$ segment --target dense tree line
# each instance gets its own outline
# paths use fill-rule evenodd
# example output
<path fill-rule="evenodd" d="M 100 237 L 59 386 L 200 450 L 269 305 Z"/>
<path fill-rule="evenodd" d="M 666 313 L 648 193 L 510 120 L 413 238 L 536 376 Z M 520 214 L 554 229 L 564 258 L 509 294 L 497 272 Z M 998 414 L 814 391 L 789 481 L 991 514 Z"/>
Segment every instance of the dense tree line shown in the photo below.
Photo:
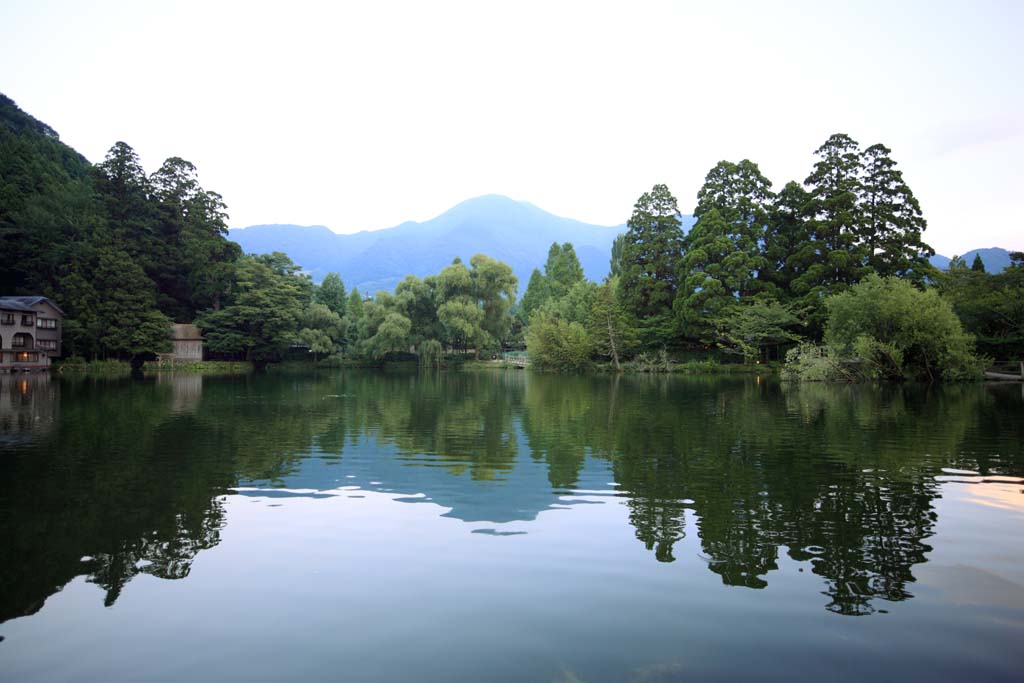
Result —
<path fill-rule="evenodd" d="M 226 207 L 221 195 L 201 187 L 195 166 L 175 156 L 147 175 L 135 150 L 119 141 L 95 167 L 63 143 L 52 129 L 21 111 L 11 100 L 0 95 L 0 249 L 5 256 L 0 266 L 0 291 L 9 294 L 42 294 L 58 301 L 67 314 L 64 330 L 66 353 L 91 358 L 144 359 L 169 349 L 168 333 L 170 322 L 196 322 L 204 333 L 210 353 L 220 358 L 242 358 L 260 363 L 280 359 L 293 349 L 306 349 L 316 358 L 341 352 L 377 360 L 393 353 L 419 353 L 425 345 L 436 364 L 443 348 L 476 352 L 499 348 L 512 331 L 517 280 L 508 265 L 478 254 L 467 265 L 457 260 L 434 277 L 407 277 L 394 291 L 366 301 L 355 288 L 349 294 L 337 273 L 330 273 L 318 287 L 285 254 L 243 255 L 238 245 L 227 239 Z"/>
<path fill-rule="evenodd" d="M 175 156 L 147 175 L 132 147 L 119 141 L 95 167 L 59 140 L 55 132 L 0 96 L 0 287 L 4 293 L 46 294 L 67 311 L 65 352 L 92 358 L 145 358 L 168 349 L 169 322 L 198 322 L 214 356 L 265 362 L 281 358 L 292 349 L 307 349 L 314 359 L 339 353 L 374 359 L 412 353 L 431 364 L 440 364 L 445 349 L 478 354 L 525 341 L 535 362 L 542 367 L 579 368 L 603 359 L 617 367 L 635 355 L 714 349 L 750 360 L 780 358 L 783 349 L 802 341 L 825 341 L 848 356 L 857 339 L 836 342 L 833 299 L 875 275 L 939 291 L 938 307 L 950 306 L 984 353 L 1003 359 L 1024 353 L 1024 258 L 1017 258 L 1005 273 L 987 274 L 979 258 L 970 268 L 957 258 L 948 272 L 938 273 L 927 261 L 934 252 L 922 239 L 926 224 L 920 206 L 885 145 L 862 148 L 847 135 L 833 135 L 816 151 L 817 161 L 803 183 L 788 182 L 778 193 L 752 160 L 718 162 L 708 173 L 696 197 L 693 228 L 684 233 L 678 202 L 665 185 L 657 185 L 638 199 L 625 231 L 613 244 L 609 277 L 601 285 L 586 281 L 572 244 L 552 244 L 545 267 L 533 272 L 520 305 L 515 305 L 516 279 L 507 265 L 478 254 L 466 265 L 458 259 L 439 273 L 422 279 L 410 275 L 394 289 L 367 299 L 332 273 L 318 287 L 283 253 L 247 257 L 228 237 L 223 197 L 200 186 L 195 166 Z M 916 348 L 898 339 L 860 341 L 860 349 Z M 912 291 L 903 289 L 895 297 L 908 305 L 891 309 L 921 313 Z M 923 366 L 903 371 L 884 370 L 886 376 L 918 376 Z M 968 347 L 958 366 L 976 366 Z"/>
<path fill-rule="evenodd" d="M 234 284 L 241 248 L 226 239 L 226 208 L 219 194 L 201 188 L 194 165 L 177 157 L 167 159 L 154 173 L 146 175 L 134 150 L 122 141 L 113 145 L 103 162 L 94 166 L 60 141 L 55 131 L 21 111 L 11 100 L 0 95 L 0 250 L 5 256 L 0 267 L 0 289 L 6 293 L 43 294 L 59 302 L 67 314 L 64 331 L 65 349 L 68 353 L 90 357 L 140 358 L 167 349 L 170 321 L 191 322 L 199 311 L 219 308 Z"/>
<path fill-rule="evenodd" d="M 830 346 L 871 365 L 851 351 L 856 338 L 838 340 L 839 312 L 850 308 L 831 304 L 836 297 L 871 278 L 882 278 L 874 290 L 903 302 L 890 308 L 893 316 L 909 314 L 917 321 L 889 320 L 882 327 L 904 329 L 907 339 L 873 339 L 875 354 L 887 343 L 902 347 L 907 368 L 888 367 L 878 373 L 889 377 L 936 376 L 940 372 L 919 357 L 921 347 L 908 341 L 931 305 L 938 307 L 952 324 L 929 327 L 949 334 L 936 342 L 958 351 L 942 361 L 956 366 L 955 377 L 976 372 L 978 363 L 959 324 L 980 336 L 981 350 L 1000 357 L 1020 353 L 1024 319 L 1019 304 L 1023 293 L 1020 263 L 999 276 L 985 275 L 980 259 L 972 269 L 955 265 L 948 273 L 939 273 L 927 260 L 935 252 L 922 240 L 926 224 L 919 204 L 886 146 L 878 144 L 863 149 L 847 135 L 834 134 L 815 152 L 818 160 L 803 183 L 788 182 L 778 193 L 752 160 L 718 162 L 708 173 L 697 195 L 694 226 L 684 234 L 677 200 L 665 185 L 657 185 L 638 199 L 624 233 L 614 242 L 602 313 L 593 308 L 595 286 L 555 287 L 573 269 L 558 265 L 552 257 L 571 253 L 571 245 L 553 245 L 545 275 L 535 270 L 522 308 L 530 323 L 526 337 L 533 358 L 543 366 L 575 369 L 606 357 L 618 367 L 622 354 L 716 349 L 748 359 L 779 359 L 782 350 L 804 340 L 829 342 Z M 943 297 L 918 301 L 915 290 L 938 289 Z M 870 308 L 870 296 L 841 300 Z M 617 321 L 610 330 L 598 331 L 599 318 Z M 860 330 L 846 324 L 847 334 L 862 336 Z M 893 279 L 909 283 L 909 290 L 892 283 Z M 861 350 L 871 345 L 862 339 Z"/>

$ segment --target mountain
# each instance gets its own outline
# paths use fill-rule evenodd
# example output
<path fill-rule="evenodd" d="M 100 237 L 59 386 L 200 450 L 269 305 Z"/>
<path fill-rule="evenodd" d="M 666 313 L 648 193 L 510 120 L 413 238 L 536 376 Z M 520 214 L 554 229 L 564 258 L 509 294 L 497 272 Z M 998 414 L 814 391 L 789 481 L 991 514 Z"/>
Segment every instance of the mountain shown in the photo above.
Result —
<path fill-rule="evenodd" d="M 988 273 L 1000 273 L 1011 264 L 1008 250 L 997 247 L 970 250 L 961 256 L 969 268 L 979 253 Z M 941 270 L 947 270 L 952 258 L 937 254 L 929 259 L 932 265 Z"/>
<path fill-rule="evenodd" d="M 572 242 L 587 278 L 598 281 L 608 274 L 611 245 L 616 236 L 626 230 L 625 225 L 599 226 L 553 215 L 527 202 L 517 201 L 498 195 L 486 195 L 462 202 L 434 219 L 420 223 L 410 221 L 391 228 L 345 235 L 333 233 L 324 226 L 260 225 L 231 230 L 230 237 L 248 253 L 285 252 L 318 282 L 329 272 L 338 272 L 348 287 L 356 286 L 365 293 L 392 289 L 407 273 L 422 277 L 439 272 L 457 256 L 467 262 L 474 254 L 483 253 L 509 264 L 519 279 L 520 291 L 524 290 L 533 268 L 543 268 L 551 243 Z M 692 216 L 682 216 L 685 230 L 693 224 Z"/>

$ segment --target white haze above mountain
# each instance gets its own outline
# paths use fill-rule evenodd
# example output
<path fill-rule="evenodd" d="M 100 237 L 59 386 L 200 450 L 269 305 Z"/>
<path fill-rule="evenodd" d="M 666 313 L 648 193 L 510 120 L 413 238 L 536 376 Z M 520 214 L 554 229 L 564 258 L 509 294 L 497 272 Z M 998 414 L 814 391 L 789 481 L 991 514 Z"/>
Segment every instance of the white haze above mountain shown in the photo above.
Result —
<path fill-rule="evenodd" d="M 815 149 L 833 132 L 846 132 L 865 146 L 881 141 L 891 147 L 930 224 L 926 239 L 942 253 L 960 253 L 981 243 L 1024 249 L 1024 233 L 1017 218 L 1024 152 L 1024 51 L 1018 46 L 1024 3 L 987 1 L 741 2 L 395 2 L 329 3 L 68 1 L 0 2 L 0 63 L 5 64 L 0 90 L 61 132 L 64 140 L 97 162 L 117 139 L 133 145 L 151 172 L 168 156 L 181 156 L 198 165 L 202 185 L 225 196 L 234 226 L 271 222 L 326 225 L 339 232 L 383 228 L 410 219 L 425 221 L 467 197 L 493 192 L 529 200 L 549 211 L 605 226 L 625 222 L 637 197 L 656 183 L 667 183 L 688 214 L 707 170 L 720 160 L 753 159 L 777 186 L 808 177 Z"/>

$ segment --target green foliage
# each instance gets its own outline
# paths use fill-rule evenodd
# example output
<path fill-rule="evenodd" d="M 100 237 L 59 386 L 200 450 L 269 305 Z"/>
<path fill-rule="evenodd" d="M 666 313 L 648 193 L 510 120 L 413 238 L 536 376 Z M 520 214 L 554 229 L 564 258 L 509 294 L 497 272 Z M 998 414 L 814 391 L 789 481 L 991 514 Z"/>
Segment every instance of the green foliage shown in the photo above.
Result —
<path fill-rule="evenodd" d="M 1018 260 L 1000 274 L 989 274 L 964 267 L 952 268 L 936 276 L 936 285 L 943 298 L 949 302 L 962 324 L 976 336 L 979 351 L 996 359 L 1009 359 L 1024 356 L 1024 266 Z"/>
<path fill-rule="evenodd" d="M 442 336 L 442 329 L 437 315 L 436 292 L 436 278 L 430 277 L 422 280 L 410 274 L 396 286 L 394 300 L 395 309 L 411 322 L 410 345 L 418 346 L 426 340 L 432 339 L 436 340 Z"/>
<path fill-rule="evenodd" d="M 635 370 L 642 373 L 669 373 L 674 371 L 675 365 L 670 358 L 666 349 L 663 348 L 655 352 L 643 352 L 637 355 L 632 364 Z"/>
<path fill-rule="evenodd" d="M 587 322 L 587 329 L 591 339 L 594 353 L 610 357 L 616 370 L 621 370 L 621 356 L 630 354 L 638 344 L 635 321 L 626 311 L 620 302 L 618 282 L 614 279 L 609 279 L 594 291 Z"/>
<path fill-rule="evenodd" d="M 443 348 L 440 342 L 434 339 L 428 339 L 421 344 L 420 349 L 419 362 L 421 367 L 436 369 L 441 367 L 443 363 Z"/>
<path fill-rule="evenodd" d="M 589 367 L 592 343 L 584 326 L 577 322 L 569 322 L 543 310 L 534 313 L 526 332 L 527 348 L 532 364 L 538 368 L 565 371 L 577 371 Z"/>
<path fill-rule="evenodd" d="M 788 306 L 772 300 L 757 300 L 749 305 L 736 307 L 727 315 L 715 321 L 716 333 L 718 346 L 725 352 L 741 355 L 747 363 L 760 359 L 768 348 L 777 348 L 781 345 L 799 341 L 802 337 L 798 331 L 801 327 L 801 321 Z"/>
<path fill-rule="evenodd" d="M 802 359 L 803 350 L 797 353 L 794 366 L 788 369 L 789 375 L 803 378 L 803 366 L 828 375 L 825 370 L 854 378 L 898 380 L 911 379 L 928 381 L 974 379 L 980 376 L 980 363 L 973 351 L 973 341 L 963 329 L 951 306 L 933 290 L 922 292 L 906 281 L 892 276 L 883 278 L 873 274 L 848 290 L 829 299 L 827 305 L 829 315 L 825 333 L 825 349 L 808 355 L 808 360 Z"/>
<path fill-rule="evenodd" d="M 971 266 L 971 270 L 975 272 L 986 273 L 984 262 L 982 261 L 980 253 L 976 254 Z"/>
<path fill-rule="evenodd" d="M 589 321 L 597 293 L 598 287 L 595 283 L 583 280 L 576 283 L 559 298 L 552 297 L 542 306 L 541 310 L 554 315 L 568 322 L 574 322 L 586 325 Z"/>
<path fill-rule="evenodd" d="M 681 260 L 680 273 L 682 282 L 676 296 L 674 307 L 682 322 L 687 337 L 699 339 L 706 335 L 713 319 L 726 315 L 728 310 L 738 304 L 742 288 L 748 288 L 756 269 L 756 261 L 745 251 L 738 250 L 732 238 L 732 228 L 723 218 L 718 209 L 712 207 L 697 221 L 687 239 L 687 248 Z"/>
<path fill-rule="evenodd" d="M 650 192 L 643 194 L 635 204 L 622 247 L 620 288 L 623 305 L 637 316 L 643 341 L 647 346 L 662 346 L 673 339 L 673 321 L 672 308 L 678 284 L 678 264 L 682 251 L 683 238 L 677 202 L 665 185 L 655 185 Z"/>
<path fill-rule="evenodd" d="M 320 303 L 312 303 L 306 308 L 300 321 L 301 328 L 298 334 L 297 341 L 308 348 L 314 354 L 314 358 L 318 360 L 321 355 L 329 355 L 338 351 L 344 342 L 348 326 L 348 322 L 337 313 L 324 304 Z"/>
<path fill-rule="evenodd" d="M 521 316 L 524 320 L 528 320 L 531 315 L 536 310 L 546 301 L 549 295 L 545 278 L 539 269 L 535 268 L 532 272 L 527 288 L 521 303 Z"/>
<path fill-rule="evenodd" d="M 556 243 L 551 245 L 545 267 L 545 278 L 548 296 L 556 298 L 562 297 L 577 283 L 583 281 L 584 275 L 583 270 L 572 244 L 566 243 L 560 245 Z"/>
<path fill-rule="evenodd" d="M 757 274 L 762 289 L 778 299 L 791 300 L 796 293 L 792 287 L 793 281 L 805 272 L 806 267 L 814 260 L 815 245 L 811 239 L 807 218 L 810 196 L 799 183 L 791 181 L 776 195 L 770 208 L 768 221 L 765 229 L 761 268 Z"/>
<path fill-rule="evenodd" d="M 611 249 L 609 277 L 618 279 L 622 273 L 622 257 L 625 240 L 625 235 L 617 235 L 613 241 Z"/>
<path fill-rule="evenodd" d="M 794 381 L 814 382 L 851 381 L 856 377 L 850 372 L 845 370 L 842 364 L 834 358 L 824 346 L 810 342 L 803 342 L 787 352 L 785 364 L 782 371 L 783 379 Z"/>
<path fill-rule="evenodd" d="M 509 332 L 511 319 L 508 314 L 515 301 L 515 293 L 518 285 L 518 281 L 510 266 L 482 254 L 476 254 L 471 259 L 471 273 L 472 295 L 477 305 L 482 308 L 484 315 L 481 324 L 489 346 L 499 346 Z M 571 259 L 575 260 L 574 252 Z"/>
<path fill-rule="evenodd" d="M 324 278 L 319 286 L 314 289 L 314 302 L 324 305 L 339 316 L 345 316 L 348 299 L 343 281 L 337 273 L 329 272 Z"/>
<path fill-rule="evenodd" d="M 922 241 L 922 233 L 927 228 L 919 203 L 890 156 L 891 150 L 879 143 L 865 150 L 862 156 L 864 179 L 860 200 L 864 213 L 864 223 L 861 229 L 860 238 L 867 254 L 867 265 L 875 272 L 884 276 L 893 275 L 908 279 L 920 284 L 929 270 L 928 257 L 934 255 L 934 250 Z"/>
<path fill-rule="evenodd" d="M 565 296 L 575 285 L 584 281 L 584 273 L 573 246 L 569 243 L 560 244 L 554 243 L 550 247 L 543 275 L 537 268 L 533 271 L 523 298 L 521 310 L 521 317 L 524 321 L 529 319 L 532 314 L 551 300 L 558 300 Z"/>
<path fill-rule="evenodd" d="M 823 301 L 829 295 L 842 291 L 865 275 L 866 248 L 860 240 L 863 232 L 864 218 L 858 197 L 862 189 L 861 179 L 863 168 L 858 144 L 846 134 L 834 134 L 814 153 L 820 158 L 805 183 L 809 188 L 809 200 L 805 211 L 807 218 L 807 241 L 797 247 L 795 262 L 802 272 L 790 282 L 794 293 L 801 297 L 801 304 L 813 312 L 812 319 L 814 326 L 820 326 L 824 316 Z"/>
<path fill-rule="evenodd" d="M 197 324 L 203 330 L 209 352 L 226 356 L 242 356 L 248 361 L 265 362 L 278 360 L 284 352 L 298 337 L 303 316 L 311 297 L 312 284 L 307 276 L 299 274 L 298 269 L 284 254 L 277 252 L 270 255 L 244 256 L 237 262 L 235 276 L 236 284 L 225 305 L 219 310 L 208 310 L 197 319 Z"/>
<path fill-rule="evenodd" d="M 756 164 L 746 159 L 737 164 L 721 160 L 707 175 L 704 184 L 698 193 L 698 204 L 694 214 L 699 219 L 683 240 L 684 251 L 680 264 L 680 286 L 673 305 L 682 322 L 684 334 L 694 340 L 707 337 L 711 319 L 723 316 L 728 309 L 757 292 L 760 282 L 756 275 L 766 264 L 761 248 L 773 196 L 770 181 L 761 174 Z"/>
<path fill-rule="evenodd" d="M 363 344 L 363 354 L 380 360 L 393 352 L 407 350 L 409 345 L 409 336 L 411 329 L 411 324 L 410 320 L 397 311 L 389 310 L 386 304 L 374 302 L 366 305 L 366 314 L 360 323 L 367 325 L 366 338 Z"/>
<path fill-rule="evenodd" d="M 364 316 L 364 303 L 362 294 L 358 290 L 358 288 L 353 288 L 349 295 L 346 307 L 346 316 L 352 326 Z"/>

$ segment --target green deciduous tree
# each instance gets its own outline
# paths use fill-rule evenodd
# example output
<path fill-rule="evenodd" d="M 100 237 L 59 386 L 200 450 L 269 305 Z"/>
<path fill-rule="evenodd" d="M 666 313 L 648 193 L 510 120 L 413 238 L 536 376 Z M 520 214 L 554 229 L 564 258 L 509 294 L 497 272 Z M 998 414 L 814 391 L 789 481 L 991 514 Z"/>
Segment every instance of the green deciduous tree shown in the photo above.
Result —
<path fill-rule="evenodd" d="M 312 284 L 307 276 L 299 274 L 299 268 L 283 254 L 276 252 L 270 255 L 244 256 L 237 262 L 234 288 L 221 310 L 208 310 L 197 319 L 197 324 L 203 331 L 209 349 L 212 353 L 234 356 L 261 363 L 278 359 L 298 336 L 303 315 L 311 299 Z"/>
<path fill-rule="evenodd" d="M 532 364 L 543 369 L 570 370 L 579 370 L 589 365 L 593 345 L 584 325 L 574 322 L 569 322 L 543 310 L 535 312 L 526 331 L 527 348 Z"/>
<path fill-rule="evenodd" d="M 616 370 L 621 371 L 620 356 L 630 353 L 637 344 L 636 323 L 621 305 L 618 284 L 614 278 L 610 278 L 595 291 L 587 323 L 587 328 L 594 352 L 610 357 Z"/>
<path fill-rule="evenodd" d="M 921 292 L 908 281 L 891 276 L 886 278 L 871 275 L 845 292 L 830 298 L 827 303 L 828 317 L 824 340 L 831 356 L 855 363 L 858 374 L 866 377 L 888 379 L 951 380 L 973 378 L 980 375 L 980 367 L 973 351 L 973 340 L 964 330 L 952 307 L 933 290 Z"/>
<path fill-rule="evenodd" d="M 729 314 L 715 320 L 716 342 L 723 351 L 741 355 L 747 363 L 760 359 L 769 349 L 776 349 L 785 344 L 800 341 L 802 324 L 796 314 L 788 307 L 776 301 L 761 299 L 744 306 L 735 307 Z M 778 358 L 779 354 L 775 352 L 774 357 Z"/>
<path fill-rule="evenodd" d="M 1024 356 L 1024 265 L 1015 260 L 1003 273 L 992 274 L 967 268 L 960 258 L 961 266 L 936 275 L 936 285 L 943 298 L 948 301 L 965 328 L 976 336 L 979 351 L 998 360 L 1007 360 Z"/>

